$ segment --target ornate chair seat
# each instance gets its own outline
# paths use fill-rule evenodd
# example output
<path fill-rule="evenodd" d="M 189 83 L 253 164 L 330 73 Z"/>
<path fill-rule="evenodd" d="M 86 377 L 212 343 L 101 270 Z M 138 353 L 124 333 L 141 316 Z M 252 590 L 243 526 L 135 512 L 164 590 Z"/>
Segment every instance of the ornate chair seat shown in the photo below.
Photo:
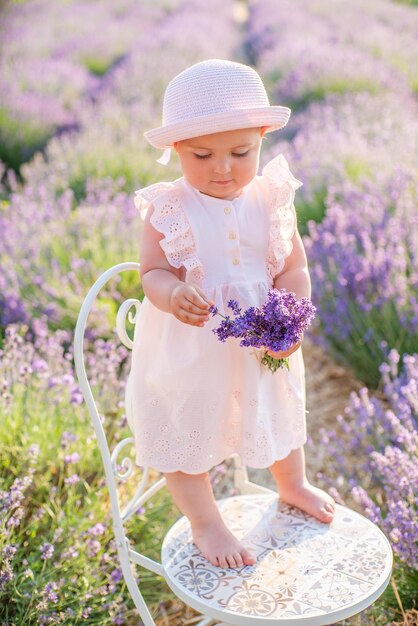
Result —
<path fill-rule="evenodd" d="M 212 615 L 229 624 L 245 625 L 304 624 L 311 626 L 334 623 L 357 613 L 369 605 L 385 588 L 390 578 L 392 562 L 390 546 L 385 536 L 376 526 L 354 511 L 337 504 L 336 517 L 330 525 L 324 524 L 299 510 L 282 503 L 275 494 L 254 494 L 227 498 L 218 502 L 223 516 L 233 533 L 250 547 L 257 559 L 256 564 L 238 569 L 223 569 L 212 566 L 192 543 L 189 522 L 184 516 L 170 530 L 163 541 L 162 560 L 167 582 L 179 598 L 200 612 Z"/>

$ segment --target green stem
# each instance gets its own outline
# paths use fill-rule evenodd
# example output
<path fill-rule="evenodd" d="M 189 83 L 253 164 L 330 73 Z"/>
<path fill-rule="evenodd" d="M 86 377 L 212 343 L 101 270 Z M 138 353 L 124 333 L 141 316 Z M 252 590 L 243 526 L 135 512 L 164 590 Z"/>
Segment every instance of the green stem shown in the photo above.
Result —
<path fill-rule="evenodd" d="M 289 372 L 290 368 L 289 363 L 289 358 L 276 358 L 266 353 L 265 353 L 261 361 L 261 363 L 270 369 L 271 372 L 274 373 L 280 368 L 285 367 Z"/>

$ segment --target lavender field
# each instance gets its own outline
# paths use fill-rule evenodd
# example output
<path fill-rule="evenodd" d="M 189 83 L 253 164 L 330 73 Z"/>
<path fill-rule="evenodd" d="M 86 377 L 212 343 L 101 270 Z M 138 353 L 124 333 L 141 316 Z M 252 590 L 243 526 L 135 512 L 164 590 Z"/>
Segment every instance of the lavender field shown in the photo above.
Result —
<path fill-rule="evenodd" d="M 31 0 L 0 3 L 0 412 L 0 623 L 5 626 L 68 624 L 132 625 L 139 623 L 118 567 L 102 467 L 90 421 L 74 375 L 72 345 L 75 322 L 83 297 L 96 278 L 112 265 L 137 258 L 141 223 L 133 202 L 133 192 L 142 186 L 181 175 L 175 159 L 166 169 L 154 162 L 160 155 L 146 143 L 142 132 L 160 124 L 161 101 L 166 82 L 191 63 L 208 58 L 227 58 L 251 64 L 262 74 L 272 102 L 292 107 L 291 121 L 282 131 L 266 136 L 261 163 L 282 152 L 302 185 L 295 205 L 309 260 L 318 321 L 309 340 L 359 381 L 361 389 L 345 399 L 345 410 L 315 436 L 327 465 L 317 484 L 338 490 L 342 499 L 377 523 L 391 542 L 395 555 L 394 584 L 399 594 L 398 600 L 391 585 L 375 605 L 345 626 L 411 624 L 418 602 L 418 45 L 418 7 L 415 2 L 343 0 L 73 0 Z M 104 293 L 89 322 L 87 366 L 111 446 L 128 434 L 123 402 L 124 378 L 129 367 L 129 352 L 115 339 L 115 314 L 122 299 L 143 296 L 137 275 L 126 274 Z M 147 555 L 158 559 L 159 539 L 179 514 L 162 491 L 151 509 L 137 511 L 131 535 L 139 537 Z M 174 597 L 159 577 L 138 569 L 142 590 L 159 624 L 186 624 L 182 608 L 169 621 Z"/>

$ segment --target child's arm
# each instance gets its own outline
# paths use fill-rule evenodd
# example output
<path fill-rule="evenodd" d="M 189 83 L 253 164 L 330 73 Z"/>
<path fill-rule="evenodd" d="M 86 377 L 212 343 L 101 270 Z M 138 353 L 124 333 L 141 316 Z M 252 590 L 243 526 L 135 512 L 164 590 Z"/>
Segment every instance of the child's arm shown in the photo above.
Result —
<path fill-rule="evenodd" d="M 273 282 L 273 287 L 277 289 L 283 288 L 294 293 L 298 299 L 305 297 L 311 297 L 311 282 L 308 267 L 306 254 L 300 234 L 296 231 L 292 239 L 293 248 L 290 254 L 286 259 L 284 267 L 281 273 L 276 276 Z M 276 358 L 286 358 L 298 349 L 303 341 L 301 341 L 292 346 L 289 350 L 278 352 L 266 351 L 272 356 Z"/>
<path fill-rule="evenodd" d="M 143 224 L 140 251 L 141 260 L 140 273 L 144 292 L 148 299 L 157 307 L 163 311 L 171 313 L 179 320 L 194 326 L 202 326 L 209 318 L 209 308 L 212 302 L 208 302 L 205 295 L 199 287 L 194 285 L 185 283 L 181 278 L 181 270 L 170 265 L 159 243 L 163 236 L 149 222 L 154 208 L 150 207 Z"/>

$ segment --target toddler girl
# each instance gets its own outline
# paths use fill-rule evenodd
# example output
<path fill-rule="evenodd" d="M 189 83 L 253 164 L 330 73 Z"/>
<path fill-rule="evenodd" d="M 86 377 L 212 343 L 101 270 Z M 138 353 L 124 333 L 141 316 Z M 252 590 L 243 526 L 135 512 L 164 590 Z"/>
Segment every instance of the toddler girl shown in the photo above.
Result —
<path fill-rule="evenodd" d="M 270 469 L 282 500 L 300 508 L 324 522 L 333 520 L 335 501 L 328 495 L 306 480 L 303 446 L 306 441 L 304 371 L 300 343 L 285 352 L 269 353 L 278 358 L 289 357 L 290 371 L 282 368 L 273 374 L 262 366 L 254 354 L 233 338 L 222 344 L 212 331 L 221 320 L 210 315 L 211 304 L 225 314 L 228 300 L 237 300 L 242 308 L 262 305 L 270 288 L 286 288 L 300 298 L 310 295 L 310 281 L 303 244 L 297 231 L 293 198 L 300 183 L 291 173 L 284 157 L 280 154 L 265 166 L 261 176 L 256 176 L 263 135 L 286 125 L 291 111 L 283 106 L 270 106 L 262 80 L 252 68 L 238 63 L 216 59 L 197 63 L 174 78 L 166 88 L 162 126 L 144 133 L 154 147 L 166 149 L 161 162 L 167 162 L 172 147 L 180 159 L 183 176 L 173 182 L 158 183 L 136 192 L 135 203 L 144 218 L 141 246 L 141 277 L 145 296 L 136 325 L 132 358 L 132 412 L 138 464 L 150 466 L 164 473 L 173 499 L 191 523 L 194 543 L 211 563 L 222 567 L 238 567 L 255 563 L 252 555 L 227 529 L 215 504 L 207 470 L 237 452 L 246 466 Z"/>

